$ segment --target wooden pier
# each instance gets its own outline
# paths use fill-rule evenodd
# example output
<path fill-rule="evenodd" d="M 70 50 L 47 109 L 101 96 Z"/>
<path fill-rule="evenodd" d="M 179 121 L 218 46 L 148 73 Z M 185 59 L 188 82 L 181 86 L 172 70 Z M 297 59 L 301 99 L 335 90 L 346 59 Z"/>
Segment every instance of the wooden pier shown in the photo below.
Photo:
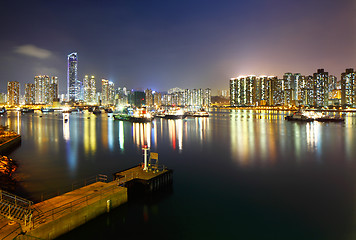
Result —
<path fill-rule="evenodd" d="M 53 239 L 64 234 L 104 213 L 108 212 L 113 208 L 117 207 L 129 201 L 129 194 L 139 192 L 145 194 L 154 192 L 171 185 L 173 176 L 173 171 L 169 169 L 154 166 L 144 171 L 141 165 L 114 174 L 114 180 L 110 182 L 101 182 L 99 181 L 56 197 L 31 205 L 32 216 L 31 221 L 26 223 L 14 219 L 10 222 L 8 217 L 0 213 L 0 239 L 8 240 L 13 239 L 19 240 L 24 239 Z"/>

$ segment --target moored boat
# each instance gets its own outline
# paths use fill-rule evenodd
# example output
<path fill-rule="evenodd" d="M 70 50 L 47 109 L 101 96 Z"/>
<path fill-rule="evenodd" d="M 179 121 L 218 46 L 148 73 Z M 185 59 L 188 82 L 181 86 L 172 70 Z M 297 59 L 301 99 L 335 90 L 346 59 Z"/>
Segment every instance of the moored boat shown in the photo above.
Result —
<path fill-rule="evenodd" d="M 345 120 L 344 118 L 335 116 L 324 115 L 322 116 L 317 118 L 314 120 L 321 122 L 344 122 Z"/>
<path fill-rule="evenodd" d="M 285 117 L 285 120 L 292 121 L 301 121 L 310 122 L 314 121 L 314 118 L 309 116 L 304 112 L 300 111 L 296 111 L 298 112 L 295 112 L 291 115 Z"/>
<path fill-rule="evenodd" d="M 99 108 L 95 108 L 93 111 L 93 114 L 101 114 L 101 110 Z"/>
<path fill-rule="evenodd" d="M 152 114 L 145 109 L 147 108 L 139 108 L 135 110 L 130 110 L 130 111 L 127 109 L 122 112 L 113 114 L 113 116 L 115 120 L 119 120 L 135 122 L 151 122 L 153 119 L 154 118 Z"/>
<path fill-rule="evenodd" d="M 54 112 L 54 109 L 52 108 L 46 108 L 42 107 L 41 110 L 42 113 Z"/>
<path fill-rule="evenodd" d="M 23 113 L 34 113 L 34 109 L 26 108 L 22 108 L 21 111 Z"/>
<path fill-rule="evenodd" d="M 194 112 L 192 115 L 192 116 L 197 117 L 208 117 L 209 115 L 209 113 L 202 108 L 200 109 L 199 110 Z"/>
<path fill-rule="evenodd" d="M 168 110 L 165 114 L 165 118 L 168 119 L 182 119 L 186 117 L 187 116 L 183 110 L 179 108 L 175 108 Z"/>
<path fill-rule="evenodd" d="M 6 113 L 7 113 L 7 111 L 5 107 L 1 107 L 3 108 L 0 108 L 0 115 L 2 115 Z"/>

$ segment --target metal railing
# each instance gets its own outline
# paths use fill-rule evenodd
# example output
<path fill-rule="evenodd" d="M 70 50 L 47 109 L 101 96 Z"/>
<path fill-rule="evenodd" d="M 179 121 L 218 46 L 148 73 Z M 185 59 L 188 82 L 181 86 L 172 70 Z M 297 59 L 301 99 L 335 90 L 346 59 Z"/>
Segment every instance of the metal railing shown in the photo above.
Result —
<path fill-rule="evenodd" d="M 56 191 L 46 192 L 41 193 L 40 200 L 41 201 L 42 201 L 58 196 L 63 194 L 80 188 L 97 182 L 106 182 L 109 180 L 108 179 L 107 175 L 99 174 L 98 175 L 79 181 L 74 182 L 70 185 L 64 187 L 59 190 Z"/>
<path fill-rule="evenodd" d="M 33 202 L 15 195 L 2 190 L 0 190 L 0 214 L 7 218 L 11 220 L 15 220 L 23 222 L 25 226 L 31 223 L 32 215 L 33 211 L 32 208 Z"/>

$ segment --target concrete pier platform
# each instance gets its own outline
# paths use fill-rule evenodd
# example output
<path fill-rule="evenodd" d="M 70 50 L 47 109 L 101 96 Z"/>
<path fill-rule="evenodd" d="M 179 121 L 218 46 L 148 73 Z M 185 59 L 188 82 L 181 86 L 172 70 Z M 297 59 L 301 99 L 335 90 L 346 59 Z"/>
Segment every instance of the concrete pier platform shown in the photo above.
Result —
<path fill-rule="evenodd" d="M 11 222 L 6 218 L 0 216 L 0 240 L 7 240 L 14 239 L 18 240 L 37 239 L 54 239 L 64 234 L 104 213 L 108 212 L 113 208 L 120 206 L 128 201 L 130 193 L 134 193 L 139 192 L 144 194 L 156 191 L 172 184 L 173 176 L 172 178 L 173 171 L 165 168 L 152 168 L 145 172 L 140 165 L 114 174 L 114 181 L 108 183 L 104 182 L 96 182 L 56 197 L 31 205 L 32 217 L 28 224 Z"/>
<path fill-rule="evenodd" d="M 42 239 L 53 239 L 65 233 L 66 233 L 96 217 L 122 204 L 127 202 L 127 189 L 123 187 L 119 187 L 116 182 L 105 183 L 103 182 L 98 182 L 73 191 L 33 205 L 34 211 L 32 225 L 23 228 L 23 231 L 26 232 L 26 236 L 19 236 L 15 239 L 25 239 L 29 236 Z"/>

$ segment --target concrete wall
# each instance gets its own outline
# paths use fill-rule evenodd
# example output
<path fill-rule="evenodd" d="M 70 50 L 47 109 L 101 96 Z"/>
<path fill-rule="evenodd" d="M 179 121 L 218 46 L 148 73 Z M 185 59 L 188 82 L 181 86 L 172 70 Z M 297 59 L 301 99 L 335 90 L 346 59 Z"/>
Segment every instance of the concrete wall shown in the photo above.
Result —
<path fill-rule="evenodd" d="M 107 200 L 110 200 L 111 208 L 117 207 L 127 202 L 127 188 L 121 188 L 119 192 L 109 195 L 98 201 L 92 204 L 83 207 L 64 216 L 50 222 L 42 225 L 33 230 L 25 234 L 42 239 L 53 239 L 72 230 L 81 225 L 82 225 L 98 216 L 107 212 Z M 24 236 L 18 236 L 16 239 L 18 240 L 23 239 L 29 239 Z"/>

